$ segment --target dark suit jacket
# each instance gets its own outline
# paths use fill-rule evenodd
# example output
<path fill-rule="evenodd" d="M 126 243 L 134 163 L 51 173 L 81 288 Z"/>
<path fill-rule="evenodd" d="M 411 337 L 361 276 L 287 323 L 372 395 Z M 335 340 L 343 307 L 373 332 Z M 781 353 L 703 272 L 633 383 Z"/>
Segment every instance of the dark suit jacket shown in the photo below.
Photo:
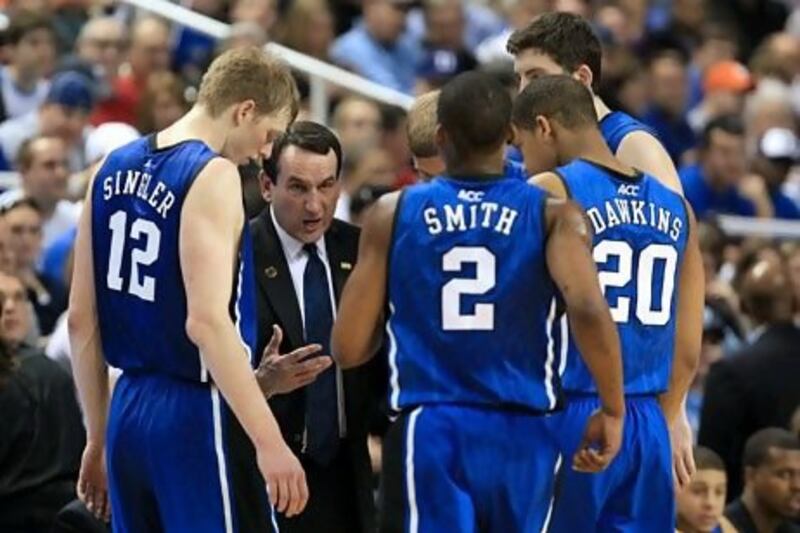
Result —
<path fill-rule="evenodd" d="M 728 499 L 736 498 L 742 491 L 742 456 L 746 440 L 755 432 L 766 427 L 787 427 L 793 414 L 800 406 L 800 387 L 797 380 L 800 375 L 800 329 L 792 324 L 770 325 L 753 345 L 745 348 L 738 354 L 715 363 L 711 368 L 706 383 L 698 440 L 699 444 L 715 450 L 725 462 L 728 476 Z"/>
<path fill-rule="evenodd" d="M 62 509 L 57 515 L 52 529 L 49 533 L 111 533 L 111 527 L 100 520 L 96 519 L 88 510 L 84 504 L 79 500 L 74 500 Z"/>
<path fill-rule="evenodd" d="M 286 259 L 269 211 L 265 210 L 250 222 L 254 246 L 255 268 L 258 287 L 257 300 L 259 322 L 257 352 L 262 353 L 272 333 L 272 324 L 279 324 L 284 333 L 281 353 L 287 353 L 305 344 L 300 310 Z M 377 357 L 373 363 L 343 372 L 347 439 L 343 441 L 352 464 L 359 513 L 363 531 L 374 531 L 374 506 L 371 469 L 367 447 L 367 438 L 369 418 L 376 407 L 381 393 L 381 373 Z M 356 262 L 360 229 L 335 219 L 324 237 L 337 304 L 344 284 Z M 269 403 L 288 445 L 300 458 L 305 422 L 305 389 L 300 389 L 291 393 L 273 397 Z M 314 495 L 314 486 L 308 488 Z"/>

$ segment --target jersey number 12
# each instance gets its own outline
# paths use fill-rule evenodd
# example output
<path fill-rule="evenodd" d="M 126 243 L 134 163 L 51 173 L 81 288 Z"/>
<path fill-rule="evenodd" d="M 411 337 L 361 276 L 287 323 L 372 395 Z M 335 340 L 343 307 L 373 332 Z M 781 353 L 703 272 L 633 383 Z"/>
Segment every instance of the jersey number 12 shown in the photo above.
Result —
<path fill-rule="evenodd" d="M 139 241 L 143 241 L 143 248 L 134 248 L 130 251 L 131 261 L 131 268 L 128 286 L 128 292 L 144 300 L 153 302 L 155 298 L 155 279 L 150 276 L 140 276 L 139 271 L 140 266 L 147 266 L 152 264 L 157 260 L 159 252 L 161 232 L 154 222 L 145 219 L 137 218 L 131 225 L 129 238 Z M 127 214 L 123 211 L 117 211 L 109 218 L 109 228 L 112 234 L 107 275 L 107 285 L 110 290 L 122 291 L 124 282 L 121 274 L 123 253 L 125 248 L 127 229 Z"/>

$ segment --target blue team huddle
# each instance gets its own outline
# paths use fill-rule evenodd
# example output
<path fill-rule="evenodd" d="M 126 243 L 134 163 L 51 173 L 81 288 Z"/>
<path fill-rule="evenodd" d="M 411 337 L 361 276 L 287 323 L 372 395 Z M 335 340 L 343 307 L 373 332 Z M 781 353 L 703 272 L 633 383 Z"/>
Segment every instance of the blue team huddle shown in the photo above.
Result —
<path fill-rule="evenodd" d="M 675 490 L 693 470 L 683 405 L 699 356 L 703 302 L 703 273 L 692 211 L 681 193 L 674 167 L 655 164 L 663 150 L 651 131 L 623 112 L 612 112 L 592 93 L 595 58 L 549 71 L 538 62 L 555 46 L 571 31 L 593 46 L 592 35 L 580 18 L 552 13 L 513 34 L 508 44 L 522 85 L 516 97 L 489 75 L 469 72 L 446 83 L 438 97 L 436 142 L 446 171 L 428 181 L 382 197 L 365 216 L 357 260 L 341 293 L 329 338 L 304 322 L 305 338 L 329 347 L 339 373 L 385 358 L 386 407 L 391 419 L 384 441 L 378 519 L 380 532 L 675 532 Z M 258 388 L 245 370 L 259 368 L 255 339 L 257 313 L 250 232 L 235 204 L 197 193 L 213 186 L 218 161 L 266 156 L 253 134 L 288 128 L 276 143 L 322 125 L 295 124 L 290 98 L 251 106 L 249 98 L 230 99 L 214 77 L 226 62 L 261 61 L 236 53 L 221 56 L 210 68 L 196 108 L 169 129 L 113 151 L 98 171 L 88 223 L 92 248 L 79 238 L 78 260 L 92 265 L 94 276 L 72 302 L 94 302 L 101 346 L 86 359 L 79 387 L 88 406 L 90 435 L 104 433 L 110 499 L 86 457 L 80 486 L 90 510 L 98 516 L 110 513 L 114 531 L 272 531 L 314 505 L 311 462 L 285 449 L 264 400 L 278 392 Z M 333 274 L 321 268 L 312 280 L 308 267 L 331 253 L 319 236 L 317 219 L 307 219 L 299 233 L 280 237 L 294 246 L 306 269 L 297 296 L 304 321 L 312 314 L 309 292 Z M 110 402 L 107 426 L 102 411 L 108 401 L 91 388 L 106 386 L 90 372 L 100 353 L 123 372 Z M 197 301 L 198 280 L 212 281 L 218 273 L 223 282 L 206 296 L 220 314 L 210 317 Z M 227 244 L 228 257 L 207 248 L 196 222 Z M 341 153 L 298 143 L 296 149 L 341 158 Z M 524 169 L 506 159 L 509 141 L 520 153 Z M 216 200 L 231 216 L 212 220 Z M 554 25 L 568 29 L 554 37 L 546 31 Z M 278 277 L 277 269 L 266 268 L 268 280 Z"/>

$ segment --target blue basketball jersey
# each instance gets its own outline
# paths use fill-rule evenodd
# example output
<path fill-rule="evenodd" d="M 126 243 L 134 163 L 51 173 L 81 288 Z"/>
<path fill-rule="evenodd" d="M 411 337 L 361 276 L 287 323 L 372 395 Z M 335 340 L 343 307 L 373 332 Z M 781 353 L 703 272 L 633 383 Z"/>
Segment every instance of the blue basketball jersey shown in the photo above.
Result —
<path fill-rule="evenodd" d="M 601 119 L 599 126 L 602 134 L 612 152 L 616 153 L 624 137 L 630 133 L 637 131 L 642 131 L 650 134 L 657 138 L 658 137 L 654 130 L 645 124 L 631 116 L 621 111 L 613 111 Z"/>
<path fill-rule="evenodd" d="M 673 356 L 680 268 L 688 236 L 689 224 L 683 199 L 649 175 L 627 176 L 587 161 L 579 159 L 557 169 L 571 197 L 585 210 L 593 228 L 593 254 L 599 273 L 599 280 L 618 328 L 622 350 L 625 394 L 652 394 L 667 390 Z M 577 392 L 595 392 L 596 388 L 590 373 L 580 357 L 574 342 L 570 340 L 566 371 L 562 379 L 565 390 Z"/>
<path fill-rule="evenodd" d="M 405 189 L 397 208 L 390 257 L 388 281 L 389 317 L 387 328 L 390 341 L 390 406 L 397 411 L 424 404 L 462 404 L 495 407 L 510 407 L 542 413 L 559 407 L 560 387 L 558 376 L 560 341 L 553 333 L 562 332 L 556 288 L 547 271 L 545 259 L 545 193 L 516 178 L 507 176 L 495 179 L 472 179 L 461 181 L 443 177 Z"/>
<path fill-rule="evenodd" d="M 135 141 L 112 152 L 98 171 L 92 194 L 92 225 L 94 280 L 103 352 L 108 363 L 125 371 L 163 374 L 195 381 L 207 381 L 208 375 L 197 348 L 186 335 L 187 303 L 179 254 L 179 238 L 183 203 L 196 177 L 209 161 L 218 155 L 201 141 L 187 141 L 159 149 L 154 145 L 154 135 Z M 234 277 L 230 309 L 248 354 L 252 354 L 256 331 L 254 284 L 252 269 L 252 250 L 246 223 L 241 238 L 237 271 Z"/>

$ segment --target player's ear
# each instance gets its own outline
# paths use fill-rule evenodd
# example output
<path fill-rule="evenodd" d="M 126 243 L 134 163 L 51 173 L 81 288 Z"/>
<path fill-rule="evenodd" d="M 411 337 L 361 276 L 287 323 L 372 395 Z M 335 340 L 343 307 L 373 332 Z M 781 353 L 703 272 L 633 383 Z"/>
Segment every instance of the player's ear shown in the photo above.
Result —
<path fill-rule="evenodd" d="M 507 144 L 512 144 L 510 145 L 518 146 L 519 140 L 519 130 L 517 126 L 513 123 L 511 123 L 510 126 L 509 136 L 507 140 Z"/>
<path fill-rule="evenodd" d="M 746 484 L 748 483 L 752 483 L 754 478 L 756 474 L 756 468 L 751 466 L 746 466 L 744 469 L 744 480 Z"/>
<path fill-rule="evenodd" d="M 236 104 L 234 112 L 234 120 L 236 125 L 239 125 L 247 121 L 252 121 L 256 115 L 256 105 L 252 98 Z"/>
<path fill-rule="evenodd" d="M 435 143 L 440 152 L 443 152 L 446 142 L 446 133 L 440 124 L 437 124 L 435 131 L 434 138 Z"/>
<path fill-rule="evenodd" d="M 590 68 L 587 65 L 583 64 L 578 67 L 578 69 L 573 72 L 573 78 L 582 83 L 587 89 L 591 90 L 593 82 L 593 74 Z"/>
<path fill-rule="evenodd" d="M 548 118 L 543 115 L 537 115 L 535 118 L 536 125 L 536 129 L 540 134 L 542 138 L 547 139 L 553 137 L 553 130 L 552 125 Z"/>

